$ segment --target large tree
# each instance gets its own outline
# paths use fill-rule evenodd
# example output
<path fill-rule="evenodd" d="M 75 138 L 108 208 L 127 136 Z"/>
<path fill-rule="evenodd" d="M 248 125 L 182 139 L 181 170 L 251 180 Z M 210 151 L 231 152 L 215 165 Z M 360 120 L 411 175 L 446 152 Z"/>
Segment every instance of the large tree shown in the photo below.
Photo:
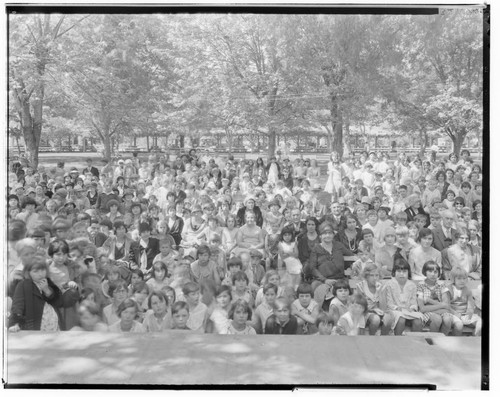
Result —
<path fill-rule="evenodd" d="M 66 16 L 46 14 L 41 15 L 9 14 L 9 89 L 11 97 L 10 103 L 14 106 L 19 116 L 20 129 L 25 143 L 26 158 L 35 169 L 38 165 L 38 150 L 42 131 L 44 103 L 47 92 L 47 81 L 51 75 L 58 74 L 54 70 L 64 57 L 64 39 L 73 28 L 81 23 L 88 16 Z"/>
<path fill-rule="evenodd" d="M 425 131 L 431 129 L 449 137 L 453 143 L 453 152 L 458 154 L 467 135 L 471 132 L 476 133 L 482 129 L 482 97 L 483 93 L 482 72 L 482 22 L 479 10 L 456 9 L 434 16 L 414 16 L 403 19 L 399 18 L 396 23 L 400 24 L 403 33 L 399 37 L 399 43 L 394 49 L 400 56 L 395 63 L 388 62 L 383 73 L 385 78 L 381 79 L 381 93 L 405 122 L 404 129 Z M 395 18 L 391 17 L 387 19 L 395 23 Z"/>

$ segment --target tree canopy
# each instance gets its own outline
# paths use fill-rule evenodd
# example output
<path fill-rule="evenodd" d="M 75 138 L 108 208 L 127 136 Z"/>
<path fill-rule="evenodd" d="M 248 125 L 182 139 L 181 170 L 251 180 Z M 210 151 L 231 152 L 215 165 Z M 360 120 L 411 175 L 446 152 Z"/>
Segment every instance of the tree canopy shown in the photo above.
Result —
<path fill-rule="evenodd" d="M 383 123 L 390 126 L 392 133 L 417 134 L 426 144 L 429 133 L 450 137 L 457 153 L 468 133 L 481 134 L 483 114 L 483 22 L 481 12 L 458 9 L 437 15 L 422 16 L 406 15 L 173 14 L 9 15 L 9 132 L 23 136 L 29 160 L 36 166 L 38 161 L 37 151 L 42 134 L 50 133 L 51 137 L 71 134 L 94 137 L 104 145 L 104 157 L 110 159 L 116 137 L 140 135 L 167 136 L 172 133 L 197 139 L 214 131 L 224 131 L 230 149 L 235 134 L 258 134 L 267 145 L 269 156 L 275 153 L 277 135 L 322 129 L 326 132 L 331 149 L 343 155 L 351 128 L 356 125 Z"/>

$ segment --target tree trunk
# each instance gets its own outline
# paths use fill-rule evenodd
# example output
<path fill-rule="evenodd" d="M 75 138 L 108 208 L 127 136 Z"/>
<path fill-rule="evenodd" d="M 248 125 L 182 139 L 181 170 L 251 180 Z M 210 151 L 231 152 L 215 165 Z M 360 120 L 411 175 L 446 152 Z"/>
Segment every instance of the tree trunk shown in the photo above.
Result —
<path fill-rule="evenodd" d="M 428 135 L 426 130 L 425 128 L 421 128 L 420 131 L 420 138 L 421 142 L 420 153 L 419 151 L 420 158 L 424 158 L 426 148 L 427 148 L 429 143 L 428 139 Z"/>
<path fill-rule="evenodd" d="M 104 132 L 102 139 L 101 138 L 104 148 L 103 156 L 108 162 L 111 160 L 112 150 L 112 144 L 111 139 L 109 136 L 109 130 L 108 132 Z"/>
<path fill-rule="evenodd" d="M 19 156 L 21 155 L 21 151 L 19 139 L 19 136 L 15 136 L 16 142 L 17 147 Z"/>
<path fill-rule="evenodd" d="M 461 149 L 466 137 L 467 132 L 465 128 L 463 127 L 458 131 L 457 131 L 453 134 L 454 133 L 450 134 L 453 144 L 453 153 L 457 155 L 459 158 Z"/>
<path fill-rule="evenodd" d="M 331 148 L 332 152 L 337 152 L 341 160 L 343 152 L 343 133 L 342 128 L 343 126 L 342 113 L 337 101 L 336 96 L 332 96 L 332 102 L 330 111 L 333 137 L 331 144 Z"/>
<path fill-rule="evenodd" d="M 38 161 L 39 155 L 38 157 L 39 135 L 37 140 L 35 133 L 34 128 L 24 128 L 23 126 L 23 134 L 25 142 L 25 156 L 28 161 L 30 167 L 36 169 L 38 166 Z M 24 131 L 25 129 L 29 131 L 26 132 Z"/>
<path fill-rule="evenodd" d="M 184 148 L 185 142 L 185 138 L 183 134 L 179 136 L 179 144 L 180 148 Z"/>
<path fill-rule="evenodd" d="M 347 157 L 351 152 L 352 151 L 350 139 L 350 124 L 348 120 L 347 122 L 346 120 L 344 134 L 345 132 L 344 141 L 344 153 L 343 151 L 344 157 Z"/>
<path fill-rule="evenodd" d="M 268 150 L 268 158 L 270 159 L 271 157 L 275 156 L 276 148 L 276 131 L 274 128 L 270 128 L 269 130 L 268 137 L 269 141 Z"/>
<path fill-rule="evenodd" d="M 226 127 L 225 129 L 227 141 L 228 149 L 228 154 L 231 155 L 232 153 L 233 141 L 231 131 L 229 127 Z"/>

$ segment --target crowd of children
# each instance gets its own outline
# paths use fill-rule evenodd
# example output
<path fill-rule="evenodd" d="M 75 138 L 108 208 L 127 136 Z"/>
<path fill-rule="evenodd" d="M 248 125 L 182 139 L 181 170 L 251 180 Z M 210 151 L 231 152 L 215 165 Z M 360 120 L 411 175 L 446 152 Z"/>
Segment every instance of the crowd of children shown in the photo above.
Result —
<path fill-rule="evenodd" d="M 292 163 L 288 158 L 272 157 L 267 164 L 262 160 L 236 160 L 233 156 L 213 157 L 205 161 L 193 149 L 179 156 L 152 155 L 146 160 L 117 158 L 97 169 L 89 158 L 85 169 L 66 169 L 63 162 L 48 170 L 42 164 L 35 170 L 23 159 L 10 163 L 8 206 L 8 330 L 143 332 L 163 332 L 180 331 L 217 334 L 398 335 L 426 328 L 449 335 L 461 335 L 467 329 L 476 336 L 481 334 L 482 230 L 482 167 L 472 161 L 468 150 L 462 151 L 460 159 L 453 153 L 440 161 L 433 152 L 426 160 L 400 153 L 393 163 L 386 154 L 371 152 L 343 159 L 333 152 L 327 165 L 326 185 L 316 161 L 299 157 Z"/>

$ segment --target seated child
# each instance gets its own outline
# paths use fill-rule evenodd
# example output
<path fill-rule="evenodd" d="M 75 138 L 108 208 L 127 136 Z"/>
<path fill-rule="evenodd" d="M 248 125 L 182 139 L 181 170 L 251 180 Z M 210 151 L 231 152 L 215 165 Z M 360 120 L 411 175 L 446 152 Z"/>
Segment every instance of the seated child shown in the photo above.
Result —
<path fill-rule="evenodd" d="M 172 306 L 172 320 L 173 324 L 172 326 L 172 330 L 191 331 L 191 330 L 187 323 L 189 321 L 190 315 L 189 311 L 189 307 L 187 303 L 182 301 L 176 301 Z"/>
<path fill-rule="evenodd" d="M 233 275 L 232 280 L 233 280 L 232 301 L 233 303 L 240 299 L 245 300 L 252 308 L 254 304 L 254 300 L 248 285 L 249 281 L 247 274 L 242 271 L 240 271 Z"/>
<path fill-rule="evenodd" d="M 137 320 L 142 323 L 145 315 L 148 309 L 148 297 L 150 293 L 150 289 L 147 283 L 143 281 L 135 284 L 132 290 L 132 295 L 130 296 L 133 300 L 137 302 L 139 308 L 138 313 Z"/>
<path fill-rule="evenodd" d="M 233 302 L 229 311 L 228 317 L 231 321 L 227 327 L 227 329 L 221 333 L 235 335 L 255 335 L 256 333 L 255 329 L 246 323 L 252 318 L 252 312 L 251 308 L 247 302 L 240 299 L 235 302 Z"/>
<path fill-rule="evenodd" d="M 365 315 L 367 311 L 368 305 L 367 301 L 364 296 L 358 293 L 355 293 L 352 298 L 349 307 L 348 311 L 339 318 L 338 324 L 339 328 L 342 328 L 346 335 L 351 336 L 364 335 L 365 331 L 366 324 L 365 319 Z"/>
<path fill-rule="evenodd" d="M 217 270 L 219 274 L 219 278 L 222 280 L 224 278 L 226 271 L 226 252 L 221 248 L 222 242 L 220 235 L 216 234 L 211 237 L 209 242 L 210 254 L 210 260 L 217 264 Z"/>
<path fill-rule="evenodd" d="M 121 276 L 118 266 L 114 265 L 111 265 L 106 268 L 104 278 L 101 284 L 101 288 L 103 293 L 105 297 L 110 298 L 109 291 L 111 284 L 112 284 L 122 279 Z"/>
<path fill-rule="evenodd" d="M 382 324 L 381 335 L 388 335 L 390 331 L 393 321 L 391 315 L 385 311 L 386 307 L 385 296 L 382 284 L 379 282 L 380 278 L 380 270 L 373 262 L 365 267 L 362 276 L 362 281 L 356 285 L 356 291 L 364 296 L 368 304 L 368 309 L 365 316 L 370 335 L 375 335 L 381 323 Z"/>
<path fill-rule="evenodd" d="M 235 274 L 240 271 L 242 271 L 242 263 L 240 258 L 238 257 L 231 257 L 227 263 L 228 271 L 225 276 L 222 282 L 222 285 L 226 285 L 232 287 L 233 283 L 232 279 L 234 275 Z"/>
<path fill-rule="evenodd" d="M 352 266 L 352 270 L 351 277 L 353 279 L 361 279 L 363 272 L 365 268 L 368 264 L 373 264 L 374 262 L 370 257 L 370 253 L 367 245 L 365 241 L 360 241 L 358 248 L 358 255 L 359 259 L 354 262 Z"/>
<path fill-rule="evenodd" d="M 217 290 L 215 294 L 216 305 L 209 317 L 210 322 L 210 329 L 211 333 L 221 334 L 225 332 L 230 325 L 230 321 L 228 317 L 228 313 L 231 307 L 232 293 L 232 288 L 227 285 L 221 285 Z"/>
<path fill-rule="evenodd" d="M 256 307 L 253 315 L 252 322 L 252 326 L 256 331 L 259 334 L 263 333 L 267 320 L 273 313 L 273 306 L 276 299 L 278 292 L 278 286 L 272 283 L 268 283 L 264 285 L 263 290 L 264 301 Z"/>
<path fill-rule="evenodd" d="M 206 245 L 201 245 L 198 249 L 196 255 L 198 259 L 191 264 L 191 272 L 194 278 L 194 282 L 200 283 L 206 280 L 210 280 L 214 282 L 217 286 L 221 284 L 219 273 L 216 263 L 210 260 L 210 248 Z"/>
<path fill-rule="evenodd" d="M 144 318 L 143 325 L 146 332 L 163 332 L 172 328 L 172 317 L 169 308 L 168 297 L 161 291 L 153 291 L 147 300 L 149 309 L 146 313 Z"/>
<path fill-rule="evenodd" d="M 100 332 L 108 332 L 108 326 L 102 322 L 99 316 L 99 309 L 97 305 L 93 301 L 85 300 L 81 302 L 78 308 L 78 315 L 79 319 L 78 324 L 71 329 L 71 331 L 87 331 L 91 332 L 95 331 Z"/>
<path fill-rule="evenodd" d="M 167 264 L 162 261 L 158 261 L 153 263 L 153 276 L 146 282 L 149 288 L 153 291 L 160 291 L 164 287 L 169 285 L 171 281 L 169 276 Z"/>
<path fill-rule="evenodd" d="M 441 332 L 447 335 L 451 329 L 451 316 L 448 307 L 448 303 L 444 302 L 443 297 L 446 293 L 448 289 L 444 282 L 439 279 L 441 275 L 441 268 L 435 261 L 430 260 L 425 262 L 422 269 L 422 274 L 426 277 L 417 286 L 417 302 L 419 307 L 419 311 L 423 314 L 423 324 L 429 326 L 431 332 Z"/>
<path fill-rule="evenodd" d="M 173 249 L 173 245 L 175 244 L 174 240 L 171 236 L 167 235 L 167 236 L 159 240 L 159 246 L 160 252 L 153 260 L 153 264 L 159 261 L 161 261 L 167 264 L 167 273 L 172 275 L 176 263 L 179 259 L 179 253 Z"/>
<path fill-rule="evenodd" d="M 342 335 L 346 333 L 340 328 L 335 326 L 335 322 L 333 318 L 328 313 L 322 312 L 318 314 L 315 323 L 316 327 L 318 330 L 318 332 L 312 335 Z"/>
<path fill-rule="evenodd" d="M 140 322 L 136 321 L 137 315 L 138 317 L 139 308 L 136 302 L 132 298 L 128 298 L 121 302 L 117 309 L 116 314 L 119 318 L 119 320 L 113 324 L 108 327 L 109 332 L 118 332 L 122 333 L 126 332 L 137 333 L 141 333 L 145 332 L 143 325 Z"/>
<path fill-rule="evenodd" d="M 196 283 L 192 282 L 187 282 L 182 288 L 183 295 L 182 299 L 187 303 L 189 317 L 186 324 L 188 328 L 197 333 L 204 333 L 207 320 L 208 310 L 207 306 L 201 302 L 200 286 Z M 175 315 L 172 313 L 173 319 Z M 180 296 L 179 300 L 181 300 Z"/>
<path fill-rule="evenodd" d="M 117 312 L 119 306 L 127 297 L 128 293 L 127 284 L 125 280 L 120 279 L 111 284 L 109 288 L 108 293 L 112 300 L 112 303 L 103 309 L 103 320 L 108 326 L 116 323 L 119 319 Z"/>
<path fill-rule="evenodd" d="M 310 334 L 315 332 L 315 326 L 316 318 L 319 313 L 319 305 L 312 297 L 313 292 L 310 284 L 303 283 L 298 286 L 297 291 L 298 298 L 291 304 L 291 312 L 297 319 L 299 330 L 304 334 Z"/>
<path fill-rule="evenodd" d="M 474 311 L 475 306 L 472 293 L 468 287 L 467 288 L 468 276 L 467 271 L 458 266 L 452 268 L 450 275 L 450 284 L 446 293 L 444 296 L 444 301 L 449 303 L 453 317 L 452 318 L 453 335 L 461 335 L 463 331 L 463 326 L 474 326 L 474 336 L 481 336 L 482 320 Z"/>
<path fill-rule="evenodd" d="M 132 290 L 133 292 L 134 285 L 141 281 L 144 281 L 144 275 L 141 269 L 133 269 L 131 272 L 130 284 L 128 287 L 129 291 L 129 295 L 131 295 L 133 294 Z"/>
<path fill-rule="evenodd" d="M 262 282 L 262 285 L 265 285 L 269 283 L 273 284 L 277 286 L 277 297 L 293 297 L 294 293 L 293 289 L 280 286 L 280 277 L 278 271 L 274 270 L 270 270 L 266 272 L 266 273 Z M 257 292 L 255 300 L 255 307 L 262 303 L 264 299 L 264 291 L 261 287 Z"/>
<path fill-rule="evenodd" d="M 264 331 L 265 334 L 287 334 L 292 335 L 297 334 L 298 326 L 297 320 L 295 316 L 291 316 L 291 310 L 289 302 L 284 298 L 279 298 L 275 300 L 273 307 L 273 313 L 266 321 Z"/>
<path fill-rule="evenodd" d="M 334 297 L 330 303 L 329 310 L 329 314 L 334 320 L 337 324 L 342 315 L 348 312 L 348 304 L 349 296 L 353 293 L 349 285 L 349 281 L 347 279 L 343 279 L 337 281 L 333 284 L 332 293 Z"/>

